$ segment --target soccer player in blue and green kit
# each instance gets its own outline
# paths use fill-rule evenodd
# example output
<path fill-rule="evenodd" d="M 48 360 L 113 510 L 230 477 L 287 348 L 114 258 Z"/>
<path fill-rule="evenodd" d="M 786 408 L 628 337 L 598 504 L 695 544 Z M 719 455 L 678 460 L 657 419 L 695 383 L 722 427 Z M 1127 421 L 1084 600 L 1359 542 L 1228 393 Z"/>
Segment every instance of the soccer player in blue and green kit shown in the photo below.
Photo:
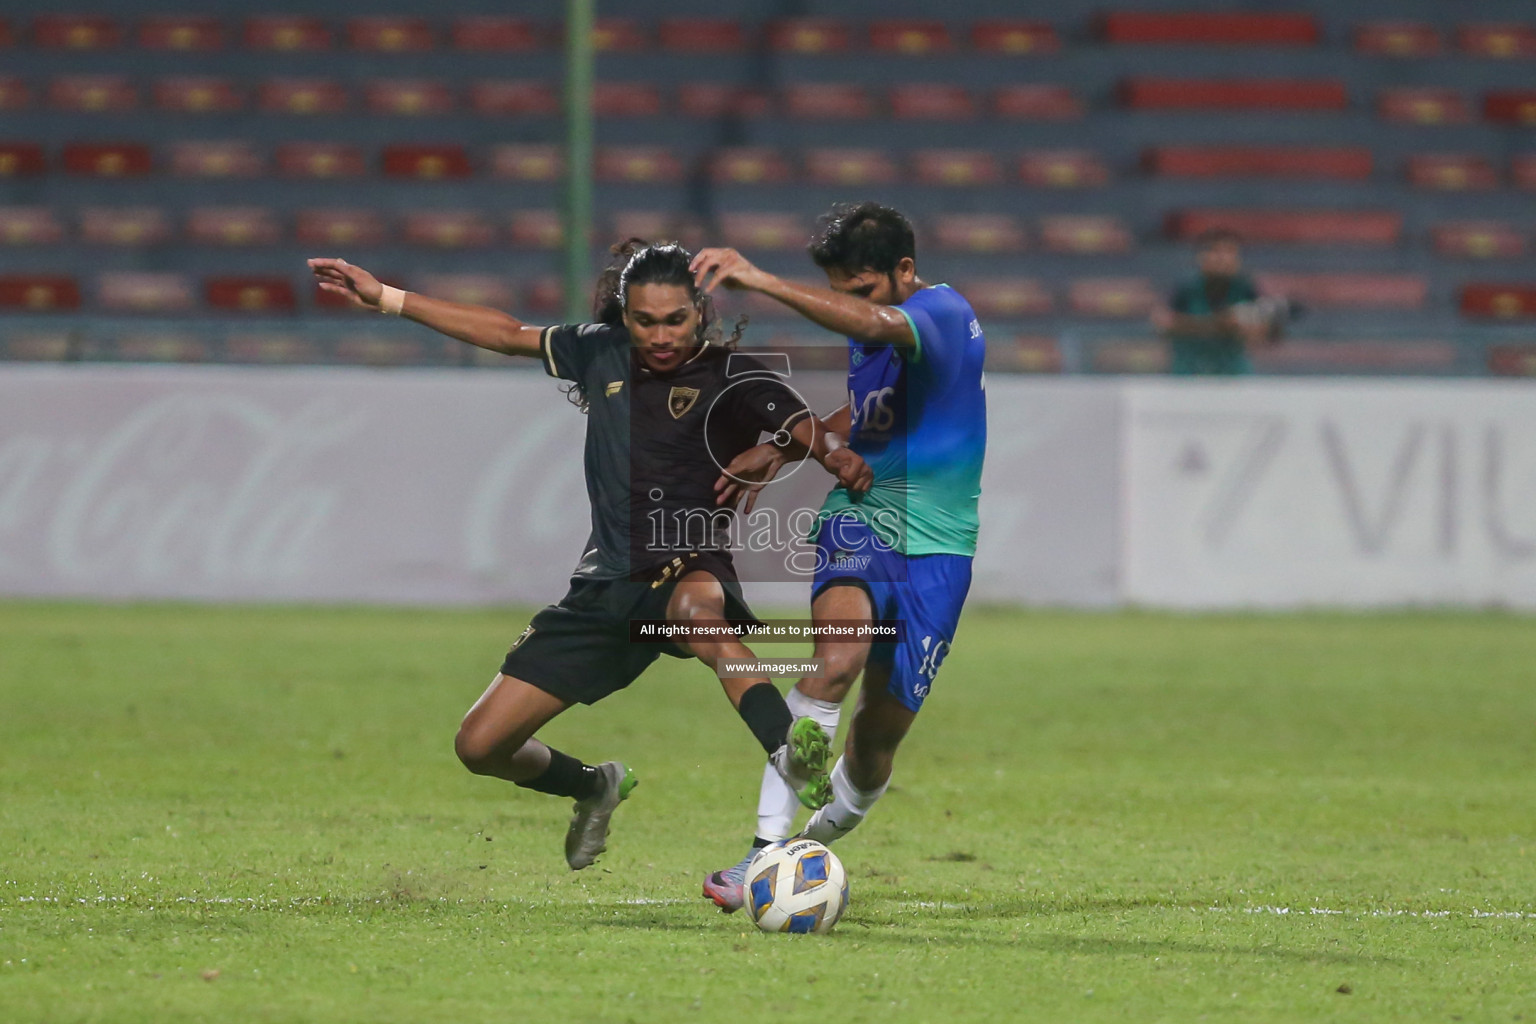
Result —
<path fill-rule="evenodd" d="M 833 800 L 815 813 L 801 834 L 828 844 L 853 830 L 887 789 L 896 750 L 915 719 L 952 644 L 968 588 L 978 532 L 977 508 L 985 445 L 984 332 L 966 299 L 946 285 L 928 285 L 916 275 L 914 230 L 903 214 L 874 202 L 839 205 L 822 218 L 810 247 L 811 258 L 827 274 L 828 288 L 805 287 L 764 272 L 732 249 L 705 249 L 692 261 L 699 285 L 759 291 L 849 341 L 848 404 L 826 420 L 874 470 L 874 485 L 860 498 L 839 487 L 828 496 L 818 517 L 812 615 L 814 623 L 899 620 L 903 634 L 895 643 L 817 640 L 815 656 L 825 661 L 824 676 L 801 678 L 786 698 L 796 717 L 813 717 L 832 738 L 838 726 L 841 703 L 862 672 L 864 681 L 843 752 L 831 772 Z M 746 868 L 757 849 L 789 836 L 798 801 L 778 776 L 764 773 L 753 849 L 737 866 L 708 876 L 703 894 L 729 913 L 742 905 Z M 729 466 L 724 491 L 740 491 L 736 478 L 759 481 L 770 478 L 783 454 L 759 445 Z"/>

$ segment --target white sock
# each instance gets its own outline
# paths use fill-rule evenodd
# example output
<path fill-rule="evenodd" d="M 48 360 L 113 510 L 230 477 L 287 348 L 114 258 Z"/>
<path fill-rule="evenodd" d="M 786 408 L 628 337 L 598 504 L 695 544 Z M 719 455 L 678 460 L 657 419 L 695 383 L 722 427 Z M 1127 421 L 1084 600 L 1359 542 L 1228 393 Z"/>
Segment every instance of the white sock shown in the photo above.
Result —
<path fill-rule="evenodd" d="M 769 841 L 779 841 L 790 837 L 795 815 L 800 805 L 794 791 L 770 762 L 765 768 L 761 786 L 758 813 L 757 838 Z M 794 718 L 809 717 L 818 723 L 831 741 L 835 738 L 839 724 L 841 708 L 838 704 L 808 697 L 795 688 L 791 688 L 786 695 L 786 702 Z"/>
<path fill-rule="evenodd" d="M 876 789 L 868 791 L 856 789 L 848 775 L 844 758 L 840 756 L 831 773 L 831 783 L 834 795 L 833 801 L 815 813 L 801 834 L 805 837 L 827 844 L 845 835 L 860 823 L 889 786 L 889 780 Z"/>

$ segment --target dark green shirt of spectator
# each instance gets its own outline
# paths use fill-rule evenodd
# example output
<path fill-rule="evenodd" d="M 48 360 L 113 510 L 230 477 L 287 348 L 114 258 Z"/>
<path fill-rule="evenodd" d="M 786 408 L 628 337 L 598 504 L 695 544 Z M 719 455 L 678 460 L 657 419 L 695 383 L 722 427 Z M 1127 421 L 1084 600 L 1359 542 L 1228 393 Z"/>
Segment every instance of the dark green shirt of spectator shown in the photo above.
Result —
<path fill-rule="evenodd" d="M 1218 230 L 1201 236 L 1198 252 L 1199 275 L 1175 289 L 1168 307 L 1153 311 L 1152 325 L 1171 345 L 1170 371 L 1174 374 L 1240 375 L 1253 372 L 1248 350 L 1273 341 L 1274 325 L 1243 316 L 1241 307 L 1259 298 L 1254 282 L 1242 271 L 1240 240 L 1234 233 Z"/>

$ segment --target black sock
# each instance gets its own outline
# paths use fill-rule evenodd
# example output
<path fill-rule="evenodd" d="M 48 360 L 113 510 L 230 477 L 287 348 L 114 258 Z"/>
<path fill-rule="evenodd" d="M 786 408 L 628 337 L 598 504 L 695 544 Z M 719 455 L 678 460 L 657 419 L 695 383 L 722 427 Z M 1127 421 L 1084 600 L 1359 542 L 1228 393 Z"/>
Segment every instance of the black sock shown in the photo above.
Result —
<path fill-rule="evenodd" d="M 768 754 L 772 754 L 785 743 L 794 719 L 783 697 L 774 685 L 765 682 L 752 686 L 741 697 L 737 711 Z"/>
<path fill-rule="evenodd" d="M 755 836 L 753 840 L 752 847 L 754 850 L 764 848 L 772 844 L 775 840 L 770 840 L 757 836 Z"/>
<path fill-rule="evenodd" d="M 516 783 L 520 787 L 548 794 L 573 798 L 579 800 L 587 798 L 595 793 L 600 783 L 600 776 L 596 768 L 550 747 L 550 762 L 541 774 L 531 779 Z"/>

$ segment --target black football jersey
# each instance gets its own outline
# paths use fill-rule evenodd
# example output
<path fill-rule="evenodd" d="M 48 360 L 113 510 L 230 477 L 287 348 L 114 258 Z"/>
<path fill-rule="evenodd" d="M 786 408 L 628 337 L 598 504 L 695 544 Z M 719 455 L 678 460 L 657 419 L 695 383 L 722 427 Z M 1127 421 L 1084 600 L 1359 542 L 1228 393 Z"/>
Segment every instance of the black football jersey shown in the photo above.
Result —
<path fill-rule="evenodd" d="M 679 366 L 660 374 L 641 364 L 626 329 L 620 325 L 586 324 L 551 327 L 542 333 L 540 349 L 547 374 L 576 384 L 588 407 L 584 460 L 586 484 L 591 507 L 591 534 L 573 575 L 595 579 L 646 578 L 684 551 L 728 551 L 733 514 L 716 506 L 714 485 L 731 459 L 769 434 L 788 444 L 788 430 L 810 411 L 783 374 L 772 372 L 759 360 L 712 343 L 703 346 Z"/>

